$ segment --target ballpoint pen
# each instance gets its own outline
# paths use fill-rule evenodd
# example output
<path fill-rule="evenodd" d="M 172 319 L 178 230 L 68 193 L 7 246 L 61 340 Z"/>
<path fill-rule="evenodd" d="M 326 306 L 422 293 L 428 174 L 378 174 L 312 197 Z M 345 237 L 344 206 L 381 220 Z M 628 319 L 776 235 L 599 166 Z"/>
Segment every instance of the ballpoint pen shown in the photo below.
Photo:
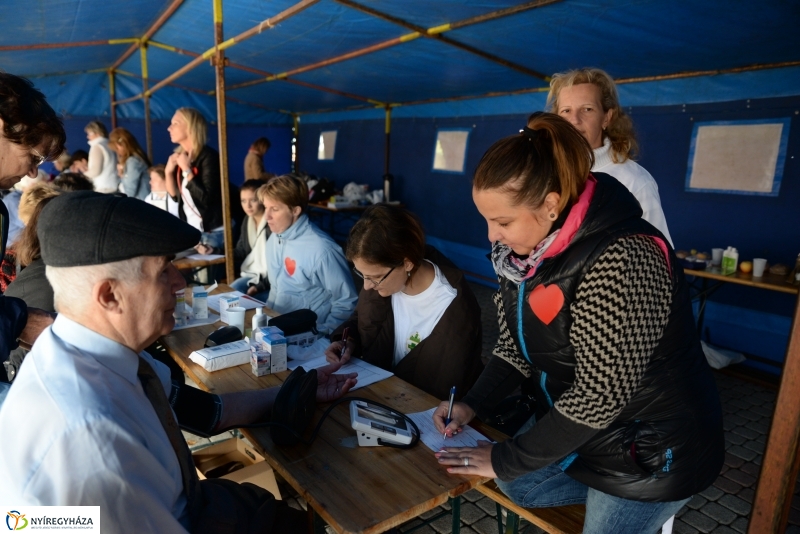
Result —
<path fill-rule="evenodd" d="M 340 361 L 346 349 L 346 345 L 349 332 L 349 327 L 346 327 L 343 329 L 341 341 L 342 343 L 342 347 L 339 353 L 339 357 Z"/>
<path fill-rule="evenodd" d="M 448 409 L 447 416 L 445 420 L 445 427 L 452 421 L 452 414 L 454 399 L 456 392 L 456 388 L 457 387 L 453 386 L 450 391 L 449 400 L 449 404 Z M 442 438 L 446 440 L 446 428 Z"/>

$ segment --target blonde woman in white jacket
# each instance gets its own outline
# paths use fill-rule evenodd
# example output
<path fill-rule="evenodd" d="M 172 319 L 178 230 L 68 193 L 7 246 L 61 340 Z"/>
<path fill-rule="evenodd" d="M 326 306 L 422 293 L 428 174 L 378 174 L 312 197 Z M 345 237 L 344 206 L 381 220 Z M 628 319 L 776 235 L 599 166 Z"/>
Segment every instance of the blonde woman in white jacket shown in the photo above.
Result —
<path fill-rule="evenodd" d="M 104 125 L 98 121 L 91 121 L 85 128 L 90 147 L 87 166 L 83 171 L 84 175 L 93 182 L 95 191 L 103 193 L 113 193 L 119 190 L 119 179 L 116 168 L 117 164 L 117 156 L 109 146 L 108 133 Z"/>

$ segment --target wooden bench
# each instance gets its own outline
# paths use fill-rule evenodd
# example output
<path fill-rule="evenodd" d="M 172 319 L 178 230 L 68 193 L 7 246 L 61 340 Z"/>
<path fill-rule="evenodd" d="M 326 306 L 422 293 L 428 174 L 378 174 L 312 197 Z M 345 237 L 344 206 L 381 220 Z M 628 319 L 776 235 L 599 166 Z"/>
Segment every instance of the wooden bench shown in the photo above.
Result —
<path fill-rule="evenodd" d="M 495 501 L 497 508 L 498 533 L 503 534 L 501 507 L 507 509 L 507 517 L 505 534 L 517 534 L 519 526 L 519 517 L 526 520 L 549 533 L 558 534 L 576 534 L 581 532 L 583 528 L 585 512 L 585 505 L 572 505 L 549 508 L 524 508 L 515 504 L 499 489 L 494 481 L 490 481 L 476 487 L 477 491 Z"/>

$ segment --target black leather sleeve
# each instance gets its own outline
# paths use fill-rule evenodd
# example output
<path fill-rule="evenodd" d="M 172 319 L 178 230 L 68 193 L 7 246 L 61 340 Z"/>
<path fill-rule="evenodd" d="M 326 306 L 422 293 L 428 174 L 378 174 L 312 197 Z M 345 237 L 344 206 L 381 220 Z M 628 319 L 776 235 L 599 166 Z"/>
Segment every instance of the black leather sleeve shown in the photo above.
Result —
<path fill-rule="evenodd" d="M 176 415 L 179 425 L 182 429 L 202 437 L 208 437 L 215 434 L 221 417 L 222 409 L 222 403 L 219 396 L 198 389 L 173 380 L 170 398 L 170 403 Z"/>
<path fill-rule="evenodd" d="M 221 191 L 219 157 L 215 151 L 206 146 L 201 152 L 193 163 L 197 170 L 197 176 L 187 183 L 186 187 L 190 193 L 195 204 L 203 219 L 205 231 L 209 231 L 222 224 L 221 215 Z"/>

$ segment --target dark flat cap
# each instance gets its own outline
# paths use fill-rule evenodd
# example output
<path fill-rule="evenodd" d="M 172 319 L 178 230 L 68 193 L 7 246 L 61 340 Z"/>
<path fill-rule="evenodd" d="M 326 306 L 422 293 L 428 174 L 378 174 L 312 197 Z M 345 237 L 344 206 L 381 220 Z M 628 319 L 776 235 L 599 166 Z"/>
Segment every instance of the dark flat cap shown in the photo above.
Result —
<path fill-rule="evenodd" d="M 38 220 L 37 234 L 41 245 L 42 259 L 46 265 L 57 267 L 83 266 L 104 264 L 144 256 L 168 256 L 195 246 L 200 240 L 201 232 L 167 212 L 135 198 L 80 191 L 60 195 L 52 199 L 43 209 Z"/>

